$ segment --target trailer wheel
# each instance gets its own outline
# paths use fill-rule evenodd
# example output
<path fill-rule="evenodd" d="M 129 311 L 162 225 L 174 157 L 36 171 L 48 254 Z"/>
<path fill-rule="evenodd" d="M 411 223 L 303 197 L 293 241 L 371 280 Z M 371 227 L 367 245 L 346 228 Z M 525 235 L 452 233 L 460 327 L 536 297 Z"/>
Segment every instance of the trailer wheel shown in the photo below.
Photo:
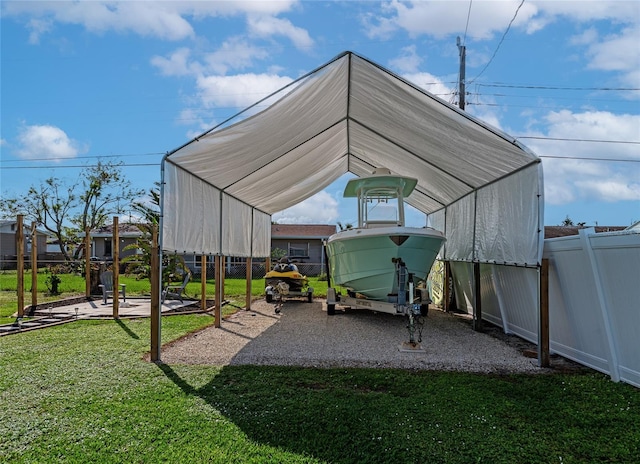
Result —
<path fill-rule="evenodd" d="M 267 293 L 266 296 L 266 302 L 268 303 L 272 303 L 273 301 L 273 295 L 269 293 Z"/>
<path fill-rule="evenodd" d="M 327 314 L 330 315 L 335 315 L 335 304 L 327 304 Z"/>

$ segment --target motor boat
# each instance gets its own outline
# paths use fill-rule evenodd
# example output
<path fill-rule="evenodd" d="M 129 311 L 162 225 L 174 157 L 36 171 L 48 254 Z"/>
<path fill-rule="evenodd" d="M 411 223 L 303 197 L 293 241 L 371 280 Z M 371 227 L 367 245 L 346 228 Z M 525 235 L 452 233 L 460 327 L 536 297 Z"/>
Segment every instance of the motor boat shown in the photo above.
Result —
<path fill-rule="evenodd" d="M 331 283 L 346 288 L 352 296 L 386 302 L 398 302 L 398 293 L 406 290 L 407 280 L 415 286 L 426 278 L 445 240 L 444 233 L 429 227 L 405 227 L 404 201 L 416 187 L 417 179 L 394 175 L 386 168 L 376 168 L 372 175 L 351 179 L 346 185 L 343 196 L 347 198 L 355 196 L 358 200 L 358 227 L 345 229 L 329 237 L 326 246 Z M 398 271 L 399 263 L 403 267 L 402 274 Z"/>

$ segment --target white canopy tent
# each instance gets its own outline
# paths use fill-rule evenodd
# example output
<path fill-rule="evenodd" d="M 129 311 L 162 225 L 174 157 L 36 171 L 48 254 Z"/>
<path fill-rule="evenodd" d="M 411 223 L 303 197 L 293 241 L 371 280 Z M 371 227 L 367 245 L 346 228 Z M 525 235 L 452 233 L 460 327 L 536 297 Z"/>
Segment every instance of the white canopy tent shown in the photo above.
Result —
<path fill-rule="evenodd" d="M 541 160 L 512 138 L 357 54 L 346 52 L 258 103 L 271 103 L 266 109 L 241 119 L 258 104 L 206 132 L 165 156 L 162 165 L 161 245 L 163 250 L 208 255 L 247 257 L 269 257 L 271 215 L 292 206 L 317 193 L 347 172 L 360 176 L 371 173 L 375 167 L 385 166 L 395 174 L 418 178 L 417 188 L 406 202 L 430 216 L 431 224 L 448 236 L 443 258 L 453 261 L 496 263 L 538 268 L 542 255 L 543 180 Z"/>

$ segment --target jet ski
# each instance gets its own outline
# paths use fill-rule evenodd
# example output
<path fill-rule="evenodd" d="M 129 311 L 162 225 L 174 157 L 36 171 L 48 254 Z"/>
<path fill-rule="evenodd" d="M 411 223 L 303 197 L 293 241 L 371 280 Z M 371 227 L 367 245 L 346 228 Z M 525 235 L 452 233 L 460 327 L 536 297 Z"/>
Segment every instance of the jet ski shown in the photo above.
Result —
<path fill-rule="evenodd" d="M 274 267 L 274 268 L 265 275 L 266 289 L 265 287 L 266 301 L 269 303 L 273 302 L 282 303 L 284 296 L 301 296 L 306 297 L 309 302 L 313 302 L 313 288 L 308 286 L 308 278 L 300 273 L 297 266 L 284 257 Z M 279 313 L 279 306 L 275 311 Z"/>
<path fill-rule="evenodd" d="M 299 272 L 298 267 L 287 259 L 283 258 L 276 264 L 272 270 L 265 275 L 266 286 L 276 287 L 281 281 L 289 285 L 289 291 L 296 292 L 302 291 L 303 288 L 307 286 L 308 282 L 307 277 Z"/>

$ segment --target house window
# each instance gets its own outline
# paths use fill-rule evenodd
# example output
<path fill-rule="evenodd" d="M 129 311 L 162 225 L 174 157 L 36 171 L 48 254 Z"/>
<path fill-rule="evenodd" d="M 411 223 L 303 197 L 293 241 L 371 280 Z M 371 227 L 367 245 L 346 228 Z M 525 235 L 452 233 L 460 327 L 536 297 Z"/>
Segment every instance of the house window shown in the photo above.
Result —
<path fill-rule="evenodd" d="M 309 258 L 309 244 L 307 243 L 306 245 L 300 244 L 293 245 L 289 244 L 288 250 L 288 254 L 289 258 Z"/>
<path fill-rule="evenodd" d="M 111 257 L 112 255 L 112 240 L 107 238 L 105 238 L 105 247 L 104 256 L 107 257 Z"/>

